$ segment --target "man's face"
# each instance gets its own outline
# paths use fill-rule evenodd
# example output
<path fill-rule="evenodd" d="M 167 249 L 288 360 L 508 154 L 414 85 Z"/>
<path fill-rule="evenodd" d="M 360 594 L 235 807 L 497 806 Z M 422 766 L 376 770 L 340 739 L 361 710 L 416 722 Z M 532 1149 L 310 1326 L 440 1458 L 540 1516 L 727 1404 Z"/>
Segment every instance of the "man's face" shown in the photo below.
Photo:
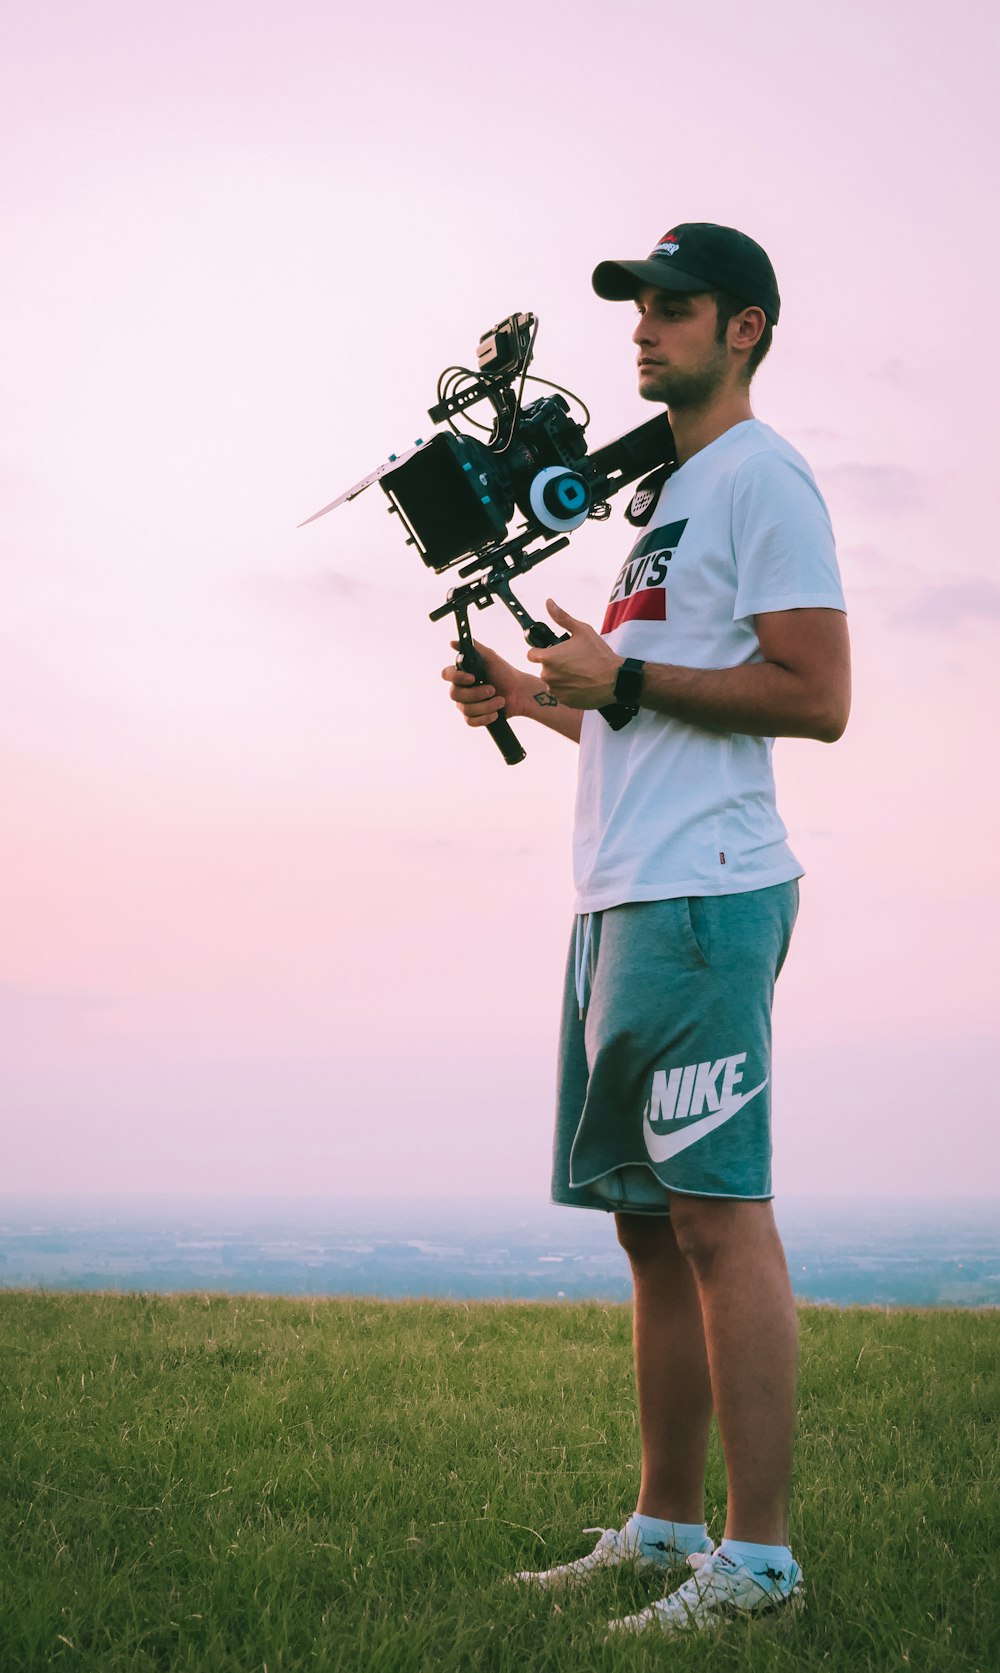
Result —
<path fill-rule="evenodd" d="M 665 403 L 674 410 L 704 406 L 716 395 L 728 377 L 727 346 L 716 341 L 717 311 L 714 297 L 703 294 L 680 294 L 654 287 L 644 287 L 637 293 L 636 304 L 639 316 L 633 339 L 638 348 L 639 392 L 644 399 Z"/>

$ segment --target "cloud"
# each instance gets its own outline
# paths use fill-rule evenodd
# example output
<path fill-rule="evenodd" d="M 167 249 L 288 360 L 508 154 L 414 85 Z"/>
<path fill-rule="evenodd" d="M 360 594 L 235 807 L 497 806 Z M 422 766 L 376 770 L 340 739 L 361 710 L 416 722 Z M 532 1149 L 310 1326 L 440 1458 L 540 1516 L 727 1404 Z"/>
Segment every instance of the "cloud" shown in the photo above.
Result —
<path fill-rule="evenodd" d="M 871 578 L 883 578 L 900 573 L 904 567 L 898 560 L 885 554 L 868 542 L 852 546 L 838 548 L 838 556 L 843 567 L 847 570 L 857 569 L 858 577 Z"/>
<path fill-rule="evenodd" d="M 986 577 L 969 577 L 935 586 L 924 587 L 902 608 L 895 608 L 889 615 L 889 625 L 901 627 L 916 627 L 934 631 L 951 631 L 969 625 L 994 625 L 1000 621 L 1000 585 Z"/>
<path fill-rule="evenodd" d="M 89 1023 L 104 1016 L 113 1008 L 111 996 L 97 990 L 52 990 L 36 989 L 17 982 L 0 981 L 0 1023 L 18 1034 L 36 1027 L 75 1025 Z"/>
<path fill-rule="evenodd" d="M 926 478 L 919 473 L 896 465 L 847 463 L 817 470 L 817 476 L 825 495 L 841 507 L 853 511 L 891 516 L 910 511 L 922 504 L 926 495 Z"/>
<path fill-rule="evenodd" d="M 813 425 L 803 427 L 787 432 L 789 439 L 797 443 L 800 440 L 809 445 L 828 443 L 837 443 L 843 440 L 842 432 L 827 426 Z"/>
<path fill-rule="evenodd" d="M 79 1014 L 80 1010 L 95 1003 L 92 996 L 72 991 L 34 989 L 18 982 L 2 981 L 0 985 L 0 1013 L 9 1019 L 41 1010 L 57 1015 Z"/>
<path fill-rule="evenodd" d="M 354 599 L 368 589 L 369 583 L 356 577 L 337 571 L 329 570 L 320 573 L 316 578 L 315 584 L 318 590 L 329 596 L 342 599 Z"/>
<path fill-rule="evenodd" d="M 371 589 L 372 583 L 359 577 L 335 570 L 324 570 L 308 575 L 269 575 L 256 577 L 252 583 L 253 588 L 268 601 L 282 599 L 295 605 L 314 609 L 318 602 L 355 602 Z"/>
<path fill-rule="evenodd" d="M 899 357 L 890 357 L 871 369 L 868 376 L 873 380 L 878 381 L 898 390 L 904 390 L 911 386 L 911 377 L 910 370 Z"/>

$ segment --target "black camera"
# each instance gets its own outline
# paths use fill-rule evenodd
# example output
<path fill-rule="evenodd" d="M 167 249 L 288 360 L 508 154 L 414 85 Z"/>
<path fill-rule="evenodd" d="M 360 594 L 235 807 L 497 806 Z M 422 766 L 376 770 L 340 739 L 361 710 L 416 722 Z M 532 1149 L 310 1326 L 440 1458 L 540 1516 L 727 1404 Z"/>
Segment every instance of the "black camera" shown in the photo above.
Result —
<path fill-rule="evenodd" d="M 401 456 L 395 456 L 306 521 L 311 522 L 378 481 L 427 567 L 439 573 L 467 560 L 459 573 L 468 584 L 452 589 L 444 605 L 431 613 L 431 621 L 454 615 L 460 647 L 458 665 L 481 678 L 484 670 L 468 624 L 469 607 L 485 608 L 498 598 L 514 616 L 532 646 L 555 644 L 556 636 L 548 625 L 534 620 L 511 592 L 510 582 L 568 543 L 568 534 L 589 518 L 603 519 L 610 514 L 609 496 L 649 472 L 665 478 L 676 457 L 667 416 L 659 416 L 591 454 L 584 435 L 591 416 L 581 400 L 562 387 L 528 373 L 537 332 L 537 317 L 521 312 L 508 317 L 479 339 L 476 369 L 450 366 L 439 377 L 437 403 L 428 411 L 433 423 L 448 425 Z M 494 408 L 491 424 L 467 420 L 487 436 L 484 441 L 458 428 L 456 417 L 483 400 Z M 488 728 L 509 764 L 525 755 L 506 721 L 499 719 Z M 613 703 L 600 711 L 613 728 L 626 724 L 633 712 Z M 554 391 L 524 406 L 522 393 L 529 378 Z M 524 525 L 512 539 L 507 532 L 517 511 Z M 570 400 L 581 408 L 581 422 L 571 417 Z"/>
<path fill-rule="evenodd" d="M 584 521 L 593 505 L 587 478 L 572 467 L 587 452 L 582 428 L 569 417 L 568 404 L 558 396 L 540 399 L 522 410 L 512 444 L 502 452 L 470 436 L 441 432 L 380 481 L 428 567 L 440 572 L 467 556 L 504 539 L 516 509 L 550 531 L 571 530 Z"/>
<path fill-rule="evenodd" d="M 429 414 L 433 421 L 451 425 L 383 475 L 380 482 L 427 565 L 439 572 L 474 552 L 503 541 L 516 509 L 550 530 L 573 529 L 587 517 L 592 501 L 587 480 L 572 468 L 587 452 L 584 426 L 571 419 L 569 405 L 561 393 L 543 397 L 524 407 L 511 385 L 526 373 L 538 324 L 530 313 L 511 316 L 479 339 L 478 374 L 461 367 L 449 368 L 439 382 L 439 401 Z M 485 398 L 491 402 L 496 416 L 487 442 L 457 430 L 455 415 Z"/>

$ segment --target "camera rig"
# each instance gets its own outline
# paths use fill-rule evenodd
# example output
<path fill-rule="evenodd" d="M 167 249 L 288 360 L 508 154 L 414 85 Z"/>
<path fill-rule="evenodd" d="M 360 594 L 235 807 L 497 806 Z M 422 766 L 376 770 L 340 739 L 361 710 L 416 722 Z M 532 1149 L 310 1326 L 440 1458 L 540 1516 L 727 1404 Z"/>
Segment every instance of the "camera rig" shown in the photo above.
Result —
<path fill-rule="evenodd" d="M 486 671 L 469 626 L 470 608 L 485 609 L 497 599 L 513 614 L 530 645 L 544 648 L 560 641 L 548 624 L 534 619 L 512 592 L 511 582 L 568 544 L 569 534 L 588 519 L 603 520 L 610 515 L 609 497 L 637 479 L 675 462 L 674 443 L 666 415 L 658 416 L 589 454 L 584 433 L 591 416 L 578 396 L 528 372 L 539 325 L 534 314 L 512 314 L 479 339 L 476 370 L 460 366 L 447 367 L 438 380 L 438 401 L 428 412 L 433 423 L 447 426 L 405 453 L 394 456 L 304 522 L 304 527 L 378 482 L 426 566 L 439 573 L 458 565 L 461 582 L 429 616 L 432 621 L 454 616 L 459 648 L 456 665 L 482 680 Z M 509 765 L 523 760 L 525 753 L 507 721 L 500 717 L 487 728 Z M 484 400 L 494 409 L 491 425 L 467 420 L 487 436 L 484 441 L 458 428 L 456 417 Z M 616 730 L 631 717 L 631 711 L 613 703 L 599 711 Z M 524 386 L 530 379 L 554 392 L 523 405 Z M 520 513 L 524 524 L 508 539 L 515 513 Z M 571 417 L 570 400 L 582 408 L 582 422 Z"/>

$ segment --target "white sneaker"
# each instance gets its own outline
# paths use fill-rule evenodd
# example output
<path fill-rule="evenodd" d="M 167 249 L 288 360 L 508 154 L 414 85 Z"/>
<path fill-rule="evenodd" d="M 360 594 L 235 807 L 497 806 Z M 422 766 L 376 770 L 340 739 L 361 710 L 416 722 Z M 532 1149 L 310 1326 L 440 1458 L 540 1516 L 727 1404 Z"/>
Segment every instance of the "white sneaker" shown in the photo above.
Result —
<path fill-rule="evenodd" d="M 780 1576 L 762 1568 L 759 1579 L 748 1565 L 721 1552 L 707 1555 L 695 1554 L 688 1560 L 695 1573 L 674 1592 L 638 1613 L 609 1623 L 611 1631 L 639 1632 L 653 1628 L 670 1633 L 681 1631 L 710 1629 L 735 1617 L 765 1617 L 794 1614 L 804 1606 L 804 1586 L 800 1566 L 793 1561 Z M 760 1584 L 765 1577 L 771 1584 Z"/>
<path fill-rule="evenodd" d="M 576 1560 L 540 1572 L 524 1571 L 515 1574 L 514 1579 L 543 1588 L 572 1585 L 586 1579 L 595 1572 L 628 1564 L 637 1572 L 663 1572 L 688 1560 L 688 1555 L 672 1545 L 643 1543 L 626 1527 L 620 1530 L 589 1528 L 582 1531 L 600 1533 L 600 1539 L 592 1552 Z M 706 1539 L 702 1553 L 695 1554 L 699 1559 L 714 1551 L 712 1539 Z"/>

